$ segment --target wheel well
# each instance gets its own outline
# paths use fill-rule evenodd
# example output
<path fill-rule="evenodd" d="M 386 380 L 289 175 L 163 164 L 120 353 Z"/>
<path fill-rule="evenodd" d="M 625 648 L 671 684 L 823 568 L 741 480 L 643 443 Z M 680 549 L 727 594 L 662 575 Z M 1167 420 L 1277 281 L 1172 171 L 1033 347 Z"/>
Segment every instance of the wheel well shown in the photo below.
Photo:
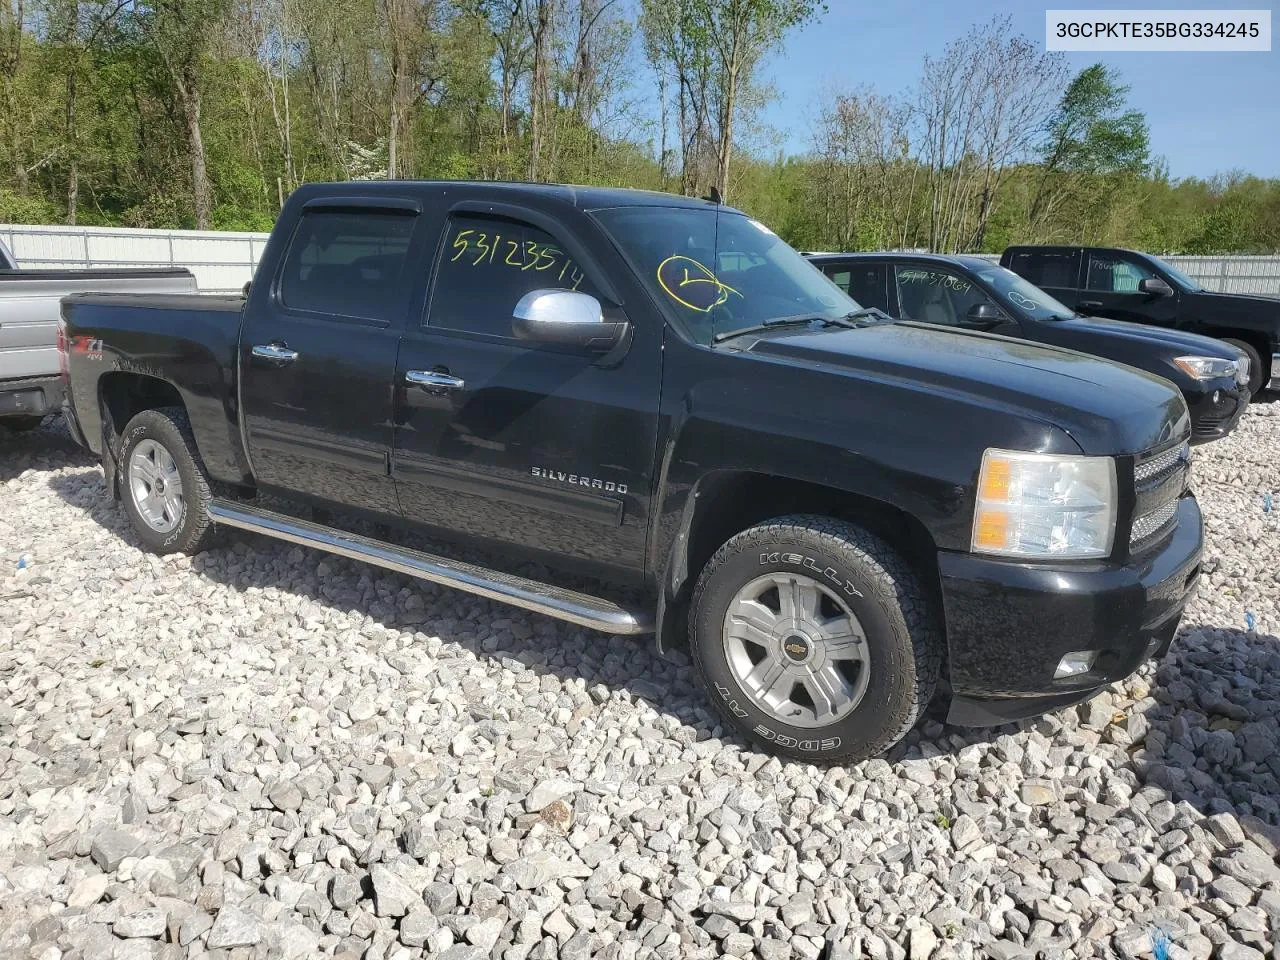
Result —
<path fill-rule="evenodd" d="M 100 403 L 108 414 L 112 430 L 117 437 L 123 432 L 124 428 L 135 415 L 144 410 L 170 406 L 184 407 L 181 396 L 173 385 L 161 379 L 145 375 L 123 372 L 114 372 L 103 375 L 99 383 Z"/>
<path fill-rule="evenodd" d="M 1272 350 L 1271 344 L 1266 334 L 1260 331 L 1239 330 L 1224 328 L 1216 328 L 1213 335 L 1221 340 L 1234 339 L 1247 343 L 1257 351 L 1261 361 L 1264 377 L 1263 384 L 1265 387 L 1270 377 L 1270 365 Z"/>
<path fill-rule="evenodd" d="M 680 592 L 686 598 L 697 576 L 717 549 L 734 535 L 762 521 L 793 513 L 819 514 L 851 522 L 882 538 L 905 557 L 934 601 L 940 600 L 940 583 L 937 567 L 936 546 L 927 530 L 918 519 L 885 502 L 824 485 L 748 472 L 725 472 L 703 482 L 699 490 L 700 505 L 695 511 L 688 537 L 686 581 Z"/>

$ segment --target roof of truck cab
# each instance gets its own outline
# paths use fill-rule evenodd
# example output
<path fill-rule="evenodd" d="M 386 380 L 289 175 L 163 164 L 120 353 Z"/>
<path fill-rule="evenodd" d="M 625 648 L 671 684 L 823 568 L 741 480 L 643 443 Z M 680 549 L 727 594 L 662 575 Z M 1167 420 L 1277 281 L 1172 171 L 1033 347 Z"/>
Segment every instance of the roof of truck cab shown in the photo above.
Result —
<path fill-rule="evenodd" d="M 862 260 L 900 262 L 920 262 L 963 267 L 970 269 L 981 269 L 999 265 L 996 261 L 972 255 L 954 255 L 931 253 L 893 252 L 851 252 L 849 253 L 834 253 L 806 254 L 807 258 L 816 263 Z"/>
<path fill-rule="evenodd" d="M 715 205 L 711 200 L 656 191 L 594 186 L 500 181 L 412 180 L 392 181 L 354 181 L 308 184 L 298 189 L 310 196 L 335 193 L 376 196 L 384 195 L 411 196 L 426 190 L 451 190 L 463 193 L 473 190 L 490 196 L 510 194 L 512 200 L 532 195 L 547 200 L 563 202 L 585 210 L 632 206 L 714 209 Z M 720 205 L 723 212 L 742 213 L 731 206 Z"/>

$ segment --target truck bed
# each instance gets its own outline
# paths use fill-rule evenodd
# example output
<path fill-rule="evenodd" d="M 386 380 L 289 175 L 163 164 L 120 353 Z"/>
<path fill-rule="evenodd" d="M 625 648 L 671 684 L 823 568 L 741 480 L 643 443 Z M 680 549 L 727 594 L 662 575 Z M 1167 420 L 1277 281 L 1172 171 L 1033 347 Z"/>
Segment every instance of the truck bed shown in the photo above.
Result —
<path fill-rule="evenodd" d="M 167 309 L 238 313 L 244 307 L 245 299 L 239 294 L 87 292 L 72 294 L 63 298 L 63 304 L 91 304 L 128 309 Z"/>
<path fill-rule="evenodd" d="M 141 294 L 195 293 L 195 277 L 186 269 L 25 270 L 0 271 L 0 381 L 57 376 L 56 330 L 62 297 L 79 293 L 124 291 Z"/>

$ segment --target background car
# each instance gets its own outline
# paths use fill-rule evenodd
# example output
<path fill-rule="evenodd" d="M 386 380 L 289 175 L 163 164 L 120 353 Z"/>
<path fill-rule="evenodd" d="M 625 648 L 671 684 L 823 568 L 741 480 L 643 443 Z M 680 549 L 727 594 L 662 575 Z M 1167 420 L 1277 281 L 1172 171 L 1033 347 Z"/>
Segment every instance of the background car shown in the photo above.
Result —
<path fill-rule="evenodd" d="M 1256 396 L 1280 371 L 1280 298 L 1209 291 L 1171 265 L 1150 254 L 1116 248 L 1069 246 L 1011 246 L 1002 253 L 1001 264 L 1053 295 L 1058 300 L 1081 313 L 1196 333 L 1223 340 L 1244 352 L 1251 361 L 1249 391 Z"/>
<path fill-rule="evenodd" d="M 1228 435 L 1251 399 L 1247 385 L 1251 360 L 1232 344 L 1190 333 L 1080 315 L 1013 272 L 979 257 L 914 254 L 811 254 L 810 259 L 842 289 L 864 306 L 875 306 L 895 317 L 946 326 L 983 330 L 1088 353 L 1133 366 L 1172 381 L 1182 392 L 1192 416 L 1192 443 L 1202 443 Z"/>

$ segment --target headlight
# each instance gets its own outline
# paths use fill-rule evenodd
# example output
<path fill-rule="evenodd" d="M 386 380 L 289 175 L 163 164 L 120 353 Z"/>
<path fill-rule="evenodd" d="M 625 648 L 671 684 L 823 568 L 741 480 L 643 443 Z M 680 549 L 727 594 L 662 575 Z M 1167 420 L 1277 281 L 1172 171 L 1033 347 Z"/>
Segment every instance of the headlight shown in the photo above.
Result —
<path fill-rule="evenodd" d="M 1234 379 L 1238 376 L 1239 364 L 1234 360 L 1210 357 L 1194 356 L 1184 356 L 1173 359 L 1173 364 L 1196 380 L 1206 380 L 1230 377 Z"/>
<path fill-rule="evenodd" d="M 1070 559 L 1105 557 L 1111 552 L 1116 522 L 1117 486 L 1115 460 L 1109 457 L 1047 455 L 990 448 L 985 451 L 980 474 L 970 547 L 975 552 L 1016 557 Z"/>

